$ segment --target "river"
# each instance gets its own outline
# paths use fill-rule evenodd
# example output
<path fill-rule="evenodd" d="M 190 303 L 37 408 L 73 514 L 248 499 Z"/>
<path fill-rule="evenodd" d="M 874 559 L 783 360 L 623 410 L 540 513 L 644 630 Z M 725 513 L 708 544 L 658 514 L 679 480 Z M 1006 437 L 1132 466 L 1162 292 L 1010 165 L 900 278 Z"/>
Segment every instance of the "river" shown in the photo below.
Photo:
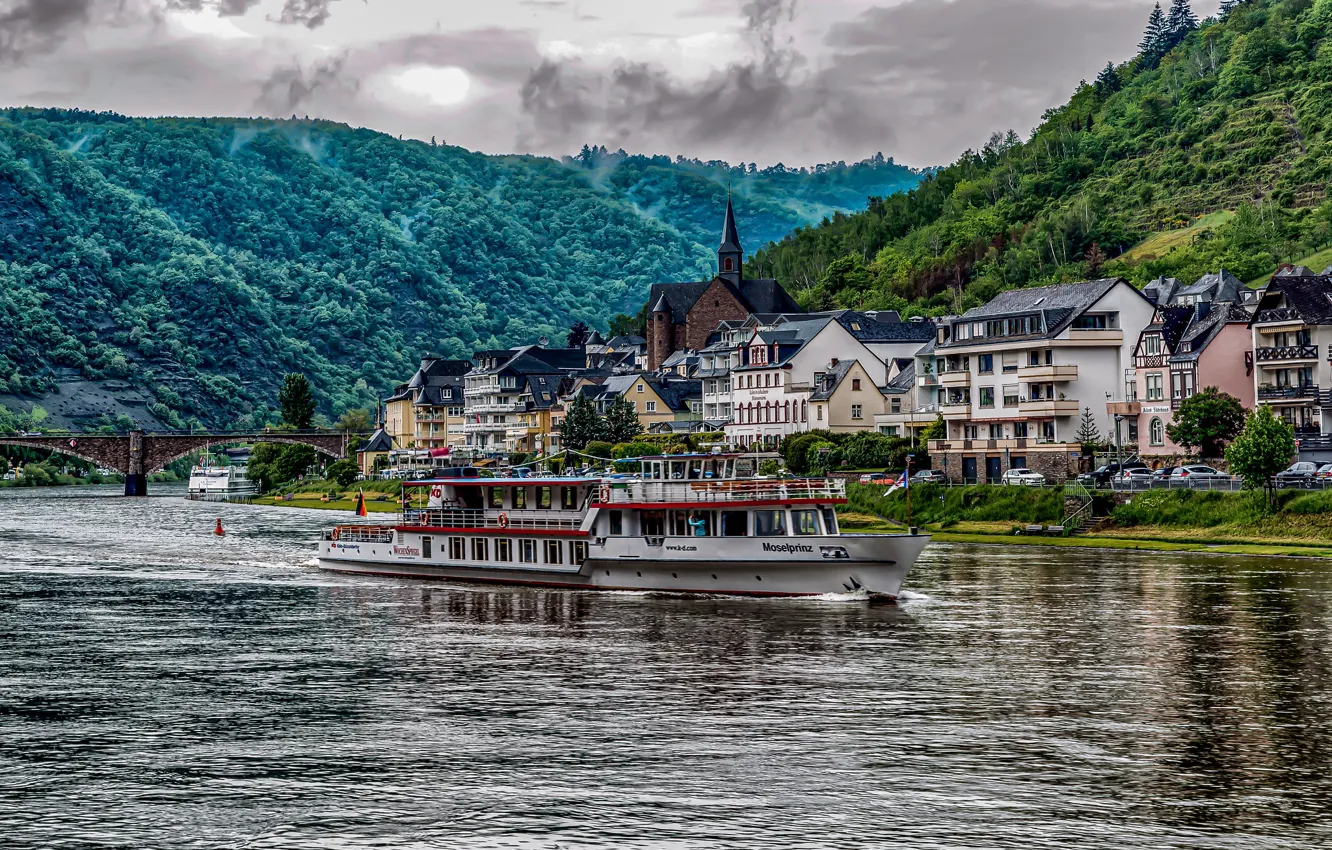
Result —
<path fill-rule="evenodd" d="M 847 599 L 773 601 L 477 588 L 328 575 L 311 568 L 311 544 L 329 513 L 187 502 L 158 486 L 156 499 L 123 500 L 112 487 L 0 492 L 0 838 L 11 848 L 1019 848 L 1304 847 L 1331 840 L 1330 570 L 1315 561 L 974 546 L 931 546 L 908 582 L 912 594 L 898 606 Z M 210 534 L 219 515 L 230 533 Z"/>

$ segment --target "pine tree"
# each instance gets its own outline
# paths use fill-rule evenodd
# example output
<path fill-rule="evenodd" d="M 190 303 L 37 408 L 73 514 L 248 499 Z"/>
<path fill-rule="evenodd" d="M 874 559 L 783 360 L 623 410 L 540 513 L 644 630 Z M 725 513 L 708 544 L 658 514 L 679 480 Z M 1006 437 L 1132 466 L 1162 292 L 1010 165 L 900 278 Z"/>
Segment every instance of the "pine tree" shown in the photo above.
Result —
<path fill-rule="evenodd" d="M 1154 67 L 1168 49 L 1168 42 L 1169 32 L 1166 18 L 1158 2 L 1150 13 L 1147 26 L 1139 46 L 1140 52 L 1144 62 L 1148 67 Z"/>
<path fill-rule="evenodd" d="M 590 400 L 586 396 L 579 394 L 568 404 L 561 428 L 562 443 L 564 447 L 576 451 L 581 451 L 591 442 L 599 438 L 602 427 L 601 419 Z"/>
<path fill-rule="evenodd" d="M 1112 62 L 1108 62 L 1106 66 L 1098 75 L 1094 84 L 1094 90 L 1099 98 L 1105 98 L 1121 89 L 1122 83 L 1117 70 Z"/>
<path fill-rule="evenodd" d="M 1084 452 L 1093 451 L 1101 444 L 1101 436 L 1093 414 L 1090 407 L 1085 407 L 1076 434 L 1077 441 L 1082 444 Z"/>
<path fill-rule="evenodd" d="M 284 424 L 300 430 L 305 430 L 311 427 L 316 406 L 311 387 L 307 377 L 300 373 L 289 373 L 284 378 L 278 394 L 278 402 Z"/>
<path fill-rule="evenodd" d="M 571 348 L 576 348 L 583 347 L 591 335 L 591 329 L 586 323 L 580 320 L 575 322 L 572 326 L 566 338 L 567 345 Z"/>
<path fill-rule="evenodd" d="M 1173 47 L 1183 41 L 1189 33 L 1198 28 L 1198 20 L 1192 10 L 1188 0 L 1173 0 L 1167 20 L 1166 27 L 1168 36 L 1167 43 L 1169 47 Z"/>
<path fill-rule="evenodd" d="M 1240 4 L 1241 0 L 1221 0 L 1219 11 L 1219 17 L 1223 19 L 1236 7 Z"/>
<path fill-rule="evenodd" d="M 643 427 L 640 421 L 634 404 L 623 396 L 618 396 L 606 411 L 604 432 L 607 441 L 616 444 L 631 442 L 643 432 Z"/>

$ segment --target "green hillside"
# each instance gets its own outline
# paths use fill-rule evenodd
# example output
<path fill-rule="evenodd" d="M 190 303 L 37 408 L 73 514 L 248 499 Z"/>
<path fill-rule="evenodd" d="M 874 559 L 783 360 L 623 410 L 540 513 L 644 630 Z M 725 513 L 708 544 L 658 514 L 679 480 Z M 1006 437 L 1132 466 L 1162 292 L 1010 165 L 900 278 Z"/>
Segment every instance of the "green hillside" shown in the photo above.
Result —
<path fill-rule="evenodd" d="M 868 198 L 915 184 L 919 174 L 883 158 L 795 171 L 615 154 L 587 148 L 579 158 L 493 157 L 327 123 L 181 119 L 144 120 L 63 110 L 10 110 L 0 118 L 0 403 L 25 410 L 39 397 L 61 424 L 94 425 L 122 415 L 178 425 L 191 419 L 214 425 L 268 421 L 279 377 L 288 370 L 309 374 L 326 415 L 373 404 L 376 397 L 410 374 L 423 351 L 461 357 L 474 348 L 561 337 L 575 319 L 602 327 L 616 311 L 637 312 L 651 283 L 712 274 L 727 186 L 731 185 L 747 239 L 755 246 L 836 210 L 862 207 Z"/>
<path fill-rule="evenodd" d="M 1283 262 L 1315 254 L 1332 242 L 1332 206 L 1326 201 L 1332 175 L 1332 0 L 1230 0 L 1220 20 L 1153 21 L 1139 55 L 1123 65 L 1108 65 L 1093 83 L 1082 84 L 1065 106 L 1048 111 L 1030 139 L 999 135 L 931 175 L 912 191 L 873 201 L 865 212 L 833 217 L 760 250 L 753 260 L 761 269 L 789 283 L 805 305 L 891 308 L 936 314 L 978 305 L 1004 289 L 1113 273 L 1141 283 L 1163 273 L 1190 280 L 1221 265 L 1246 280 L 1259 279 Z M 1175 0 L 1170 20 L 1188 10 L 1184 0 Z"/>

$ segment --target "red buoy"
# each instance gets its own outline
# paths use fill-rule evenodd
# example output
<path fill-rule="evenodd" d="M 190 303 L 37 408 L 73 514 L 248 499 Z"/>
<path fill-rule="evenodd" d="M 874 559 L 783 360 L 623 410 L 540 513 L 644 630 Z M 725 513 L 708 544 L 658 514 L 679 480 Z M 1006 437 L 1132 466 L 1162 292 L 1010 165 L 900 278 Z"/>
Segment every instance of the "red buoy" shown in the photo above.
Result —
<path fill-rule="evenodd" d="M 220 536 L 225 534 L 221 519 L 218 518 L 215 525 L 214 534 Z"/>

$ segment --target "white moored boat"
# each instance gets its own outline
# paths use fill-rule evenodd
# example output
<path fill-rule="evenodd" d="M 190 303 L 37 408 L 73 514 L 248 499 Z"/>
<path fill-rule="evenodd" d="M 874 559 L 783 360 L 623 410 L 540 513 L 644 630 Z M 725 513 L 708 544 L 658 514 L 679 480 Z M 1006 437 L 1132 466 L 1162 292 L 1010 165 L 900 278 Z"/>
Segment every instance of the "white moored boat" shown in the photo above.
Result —
<path fill-rule="evenodd" d="M 403 511 L 392 523 L 339 525 L 323 534 L 318 553 L 321 568 L 340 572 L 591 589 L 790 596 L 863 590 L 874 596 L 896 598 L 906 574 L 930 538 L 916 534 L 842 534 L 834 508 L 846 502 L 844 481 L 824 479 L 769 479 L 736 477 L 737 456 L 712 454 L 640 458 L 642 475 L 598 478 L 481 478 L 471 469 L 450 470 L 450 477 L 404 483 Z"/>
<path fill-rule="evenodd" d="M 242 465 L 218 466 L 206 455 L 197 466 L 193 467 L 189 481 L 187 498 L 192 500 L 217 501 L 246 500 L 255 495 L 258 489 L 256 483 L 248 479 L 246 466 Z"/>

